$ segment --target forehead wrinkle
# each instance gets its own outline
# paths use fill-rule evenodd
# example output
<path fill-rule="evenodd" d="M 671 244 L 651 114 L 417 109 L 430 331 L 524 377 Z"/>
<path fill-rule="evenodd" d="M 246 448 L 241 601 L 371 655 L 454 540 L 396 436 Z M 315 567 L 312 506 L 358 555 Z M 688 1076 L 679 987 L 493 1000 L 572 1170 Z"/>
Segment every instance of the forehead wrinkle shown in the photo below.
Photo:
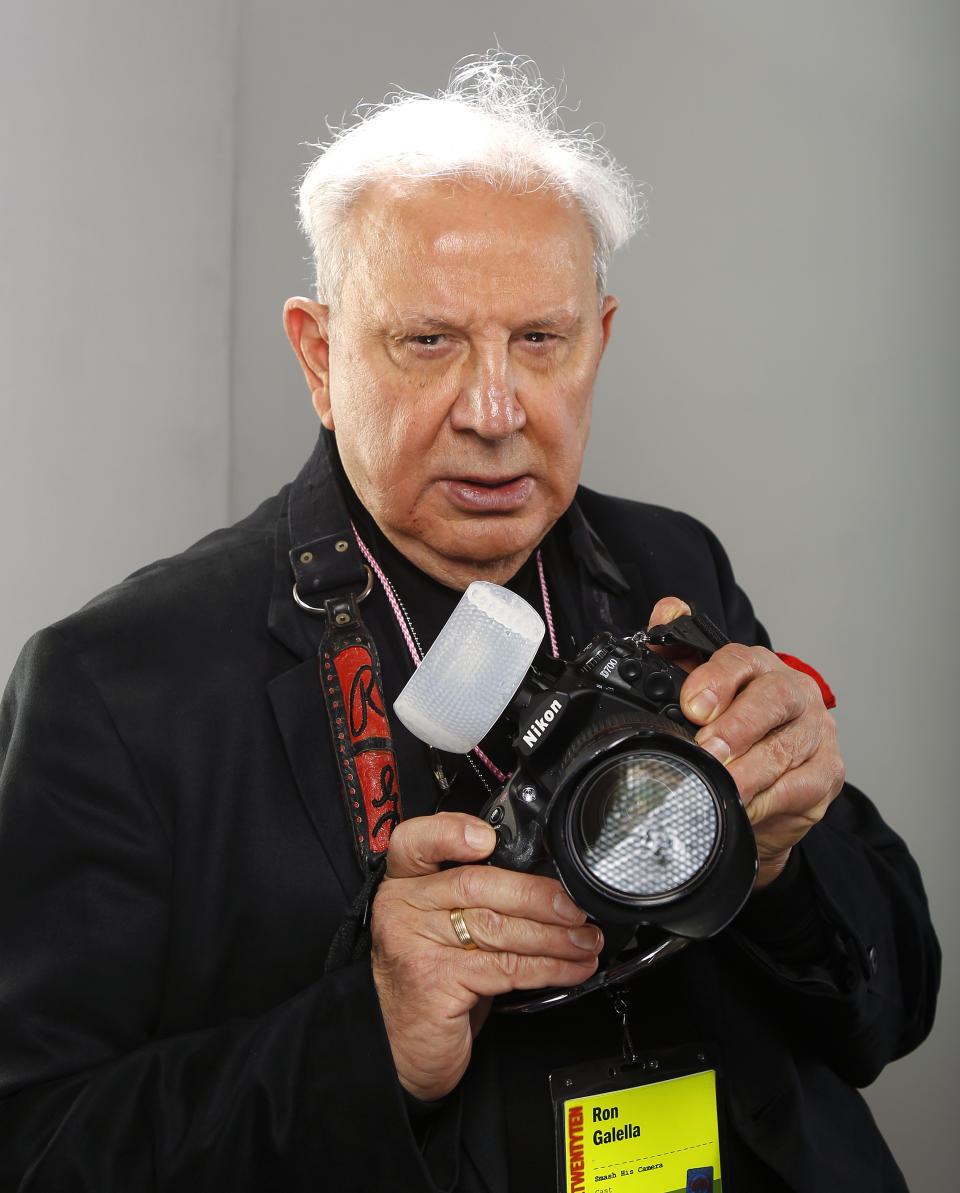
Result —
<path fill-rule="evenodd" d="M 500 292 L 507 288 L 524 287 L 529 267 L 529 247 L 525 237 L 512 233 L 495 239 L 486 232 L 450 230 L 434 238 L 420 237 L 420 259 L 426 272 L 435 274 L 442 288 L 442 280 L 459 276 L 461 286 L 472 291 L 479 286 Z M 576 246 L 568 236 L 556 235 L 551 237 L 550 256 L 542 275 L 545 281 L 566 275 L 575 276 L 578 272 L 579 259 Z"/>
<path fill-rule="evenodd" d="M 591 307 L 595 284 L 589 235 L 574 222 L 574 228 L 552 228 L 543 268 L 538 270 L 547 311 L 529 309 L 530 240 L 522 219 L 516 227 L 498 228 L 496 219 L 485 220 L 486 211 L 462 228 L 443 220 L 417 220 L 416 197 L 407 194 L 400 199 L 382 191 L 365 195 L 350 214 L 352 259 L 344 280 L 342 301 L 350 291 L 355 315 L 359 306 L 379 324 L 399 316 L 401 322 L 429 319 L 432 323 L 456 326 L 492 317 L 503 325 L 532 327 L 535 322 L 543 329 L 581 316 L 582 294 L 572 304 L 569 281 L 582 273 L 585 260 L 591 281 Z M 397 257 L 405 258 L 405 269 L 397 274 Z M 524 301 L 511 310 L 514 297 Z M 538 227 L 531 229 L 536 240 Z"/>

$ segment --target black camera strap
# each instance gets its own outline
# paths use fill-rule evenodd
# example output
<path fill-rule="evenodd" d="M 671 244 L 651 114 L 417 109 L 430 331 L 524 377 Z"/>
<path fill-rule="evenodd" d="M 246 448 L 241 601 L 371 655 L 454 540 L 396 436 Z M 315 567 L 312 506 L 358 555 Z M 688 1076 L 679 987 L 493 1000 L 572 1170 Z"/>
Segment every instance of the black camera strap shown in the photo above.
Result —
<path fill-rule="evenodd" d="M 694 650 L 708 657 L 721 647 L 729 643 L 729 639 L 706 614 L 691 609 L 691 614 L 681 616 L 665 624 L 651 627 L 637 636 L 648 644 L 667 647 L 679 647 Z"/>
<path fill-rule="evenodd" d="M 730 640 L 705 613 L 698 613 L 694 608 L 689 616 L 683 616 L 663 625 L 652 627 L 638 636 L 642 640 L 652 645 L 693 649 L 707 657 L 724 645 L 728 644 Z M 825 707 L 832 710 L 836 705 L 836 698 L 824 677 L 811 665 L 788 653 L 776 652 L 776 657 L 792 669 L 807 675 L 814 680 L 819 688 Z"/>
<path fill-rule="evenodd" d="M 289 503 L 290 562 L 294 577 L 293 600 L 306 614 L 325 619 L 317 654 L 317 663 L 347 815 L 351 825 L 358 859 L 365 877 L 382 870 L 392 830 L 402 816 L 396 761 L 384 699 L 381 669 L 376 645 L 358 610 L 371 588 L 373 578 L 360 553 L 340 487 L 333 436 L 323 430 L 313 454 L 291 487 Z"/>

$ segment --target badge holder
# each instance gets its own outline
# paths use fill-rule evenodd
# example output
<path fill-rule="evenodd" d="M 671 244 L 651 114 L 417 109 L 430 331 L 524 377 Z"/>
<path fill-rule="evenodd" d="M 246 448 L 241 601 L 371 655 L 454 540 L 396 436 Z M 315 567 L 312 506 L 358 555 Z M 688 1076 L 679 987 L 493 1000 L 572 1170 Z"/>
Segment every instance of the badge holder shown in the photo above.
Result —
<path fill-rule="evenodd" d="M 559 1193 L 580 1193 L 602 1189 L 617 1193 L 720 1193 L 722 1184 L 724 1133 L 718 1066 L 708 1046 L 694 1044 L 659 1050 L 636 1050 L 629 1030 L 627 1006 L 623 990 L 612 991 L 613 1007 L 620 1020 L 623 1054 L 556 1071 L 549 1076 L 554 1111 Z"/>

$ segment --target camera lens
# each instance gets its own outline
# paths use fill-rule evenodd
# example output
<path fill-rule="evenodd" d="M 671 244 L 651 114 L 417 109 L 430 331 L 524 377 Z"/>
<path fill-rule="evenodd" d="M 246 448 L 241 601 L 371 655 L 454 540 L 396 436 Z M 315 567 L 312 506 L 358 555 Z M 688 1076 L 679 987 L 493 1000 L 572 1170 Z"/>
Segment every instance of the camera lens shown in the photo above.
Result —
<path fill-rule="evenodd" d="M 700 774 L 682 758 L 655 751 L 632 751 L 617 755 L 588 774 L 569 804 L 579 863 L 594 882 L 626 898 L 656 898 L 677 892 L 703 871 L 716 847 L 720 830 L 720 818 L 715 796 Z"/>

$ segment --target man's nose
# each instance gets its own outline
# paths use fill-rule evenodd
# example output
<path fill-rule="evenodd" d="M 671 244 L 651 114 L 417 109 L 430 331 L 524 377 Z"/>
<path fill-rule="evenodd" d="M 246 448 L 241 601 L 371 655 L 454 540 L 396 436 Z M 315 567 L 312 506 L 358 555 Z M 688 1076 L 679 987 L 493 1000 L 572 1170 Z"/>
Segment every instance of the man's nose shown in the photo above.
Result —
<path fill-rule="evenodd" d="M 525 426 L 526 415 L 518 396 L 508 349 L 497 348 L 478 353 L 463 374 L 461 387 L 450 413 L 451 424 L 455 430 L 471 430 L 483 438 L 494 440 L 506 439 Z"/>

